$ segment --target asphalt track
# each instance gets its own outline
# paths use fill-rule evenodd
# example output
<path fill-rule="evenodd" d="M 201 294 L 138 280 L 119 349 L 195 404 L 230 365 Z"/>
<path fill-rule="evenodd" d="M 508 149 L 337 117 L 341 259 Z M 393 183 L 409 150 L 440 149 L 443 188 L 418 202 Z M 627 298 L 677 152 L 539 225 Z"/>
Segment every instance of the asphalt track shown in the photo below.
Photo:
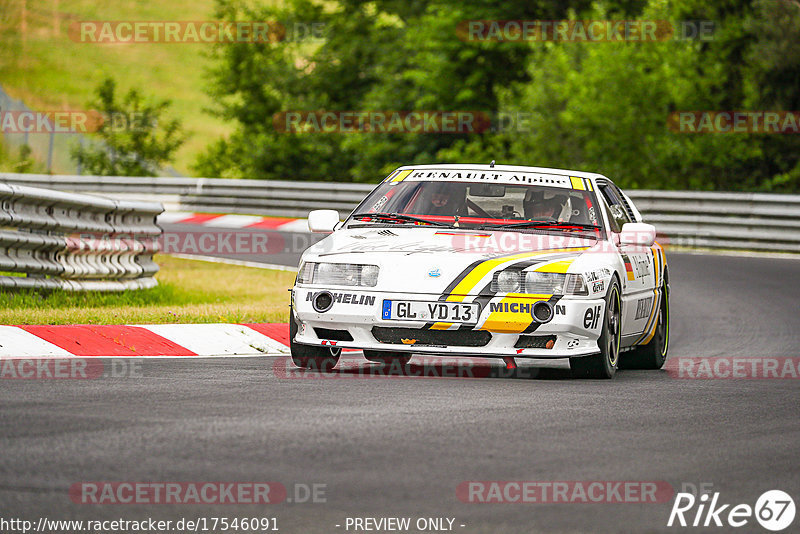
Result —
<path fill-rule="evenodd" d="M 666 528 L 672 503 L 473 504 L 460 501 L 455 492 L 460 482 L 482 480 L 573 481 L 666 481 L 678 492 L 684 483 L 711 483 L 724 503 L 753 505 L 764 490 L 781 489 L 800 499 L 800 380 L 697 380 L 673 378 L 663 371 L 621 371 L 613 381 L 570 380 L 564 365 L 524 374 L 534 378 L 392 378 L 360 379 L 346 372 L 300 379 L 282 378 L 282 362 L 274 358 L 142 361 L 140 376 L 91 380 L 0 380 L 0 518 L 51 519 L 178 519 L 182 517 L 277 517 L 280 533 L 345 532 L 346 517 L 451 517 L 456 532 L 600 532 L 727 531 L 731 528 Z M 672 254 L 668 254 L 672 287 L 671 357 L 797 357 L 800 344 L 798 260 Z M 261 505 L 78 505 L 66 494 L 71 484 L 84 481 L 279 481 L 291 490 L 294 484 L 326 484 L 325 502 Z M 752 520 L 736 532 L 767 532 Z M 289 264 L 297 258 L 290 250 L 277 259 Z M 798 530 L 799 517 L 786 532 Z"/>

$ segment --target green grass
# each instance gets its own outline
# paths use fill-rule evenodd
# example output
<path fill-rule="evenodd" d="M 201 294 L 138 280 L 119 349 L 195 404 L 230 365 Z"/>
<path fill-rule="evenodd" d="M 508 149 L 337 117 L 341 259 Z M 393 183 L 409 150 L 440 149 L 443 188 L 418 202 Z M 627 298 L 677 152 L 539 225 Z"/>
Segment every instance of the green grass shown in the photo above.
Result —
<path fill-rule="evenodd" d="M 149 290 L 132 291 L 121 293 L 44 291 L 0 291 L 0 324 L 148 324 L 171 323 L 239 323 L 288 322 L 289 290 L 294 280 L 294 273 L 159 256 L 155 259 L 162 269 L 157 275 L 159 286 Z"/>
<path fill-rule="evenodd" d="M 4 11 L 0 27 L 0 83 L 13 98 L 22 99 L 29 107 L 39 110 L 67 109 L 82 110 L 94 99 L 93 90 L 105 76 L 110 75 L 117 79 L 119 91 L 125 92 L 133 86 L 151 97 L 172 100 L 171 115 L 180 119 L 185 129 L 193 134 L 177 154 L 174 167 L 186 175 L 197 155 L 212 141 L 232 130 L 231 126 L 205 112 L 214 103 L 204 90 L 206 86 L 205 73 L 211 62 L 207 55 L 211 45 L 186 43 L 120 44 L 96 44 L 75 42 L 68 36 L 69 23 L 81 21 L 213 20 L 213 0 L 177 0 L 157 2 L 94 0 L 51 0 L 44 2 L 26 1 L 25 32 L 21 30 L 23 0 L 0 0 L 0 10 Z"/>

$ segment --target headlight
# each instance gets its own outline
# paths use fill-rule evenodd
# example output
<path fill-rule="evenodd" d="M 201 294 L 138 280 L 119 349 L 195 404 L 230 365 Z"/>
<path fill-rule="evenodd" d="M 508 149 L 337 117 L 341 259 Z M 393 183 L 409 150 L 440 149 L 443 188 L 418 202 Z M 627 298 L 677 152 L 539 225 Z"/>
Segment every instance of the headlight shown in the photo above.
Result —
<path fill-rule="evenodd" d="M 564 289 L 564 294 L 568 295 L 589 296 L 588 288 L 582 275 L 578 274 L 567 274 Z"/>
<path fill-rule="evenodd" d="M 315 263 L 309 263 L 301 262 L 298 270 L 297 283 L 310 283 L 313 277 Z"/>
<path fill-rule="evenodd" d="M 521 293 L 541 295 L 569 295 L 588 296 L 588 290 L 582 275 L 544 272 L 524 272 L 513 270 L 506 270 L 495 275 L 492 285 L 492 290 L 496 292 L 511 293 Z"/>
<path fill-rule="evenodd" d="M 522 273 L 518 271 L 509 271 L 501 271 L 495 279 L 496 291 L 507 293 L 520 292 L 521 289 Z"/>
<path fill-rule="evenodd" d="M 377 285 L 377 281 L 379 272 L 378 266 L 374 265 L 362 265 L 361 268 L 360 281 L 361 281 L 360 285 L 369 287 L 373 287 Z"/>
<path fill-rule="evenodd" d="M 301 265 L 298 274 L 297 282 L 303 284 L 338 286 L 355 286 L 376 287 L 380 267 L 373 265 L 324 263 L 308 262 Z"/>
<path fill-rule="evenodd" d="M 583 296 L 588 296 L 588 290 L 581 274 L 571 274 L 540 272 L 533 272 L 527 272 L 525 278 L 525 292 L 532 294 L 578 295 Z"/>
<path fill-rule="evenodd" d="M 538 272 L 535 271 L 526 273 L 525 280 L 526 293 L 537 294 L 563 294 L 563 290 L 565 278 L 565 274 L 556 273 Z"/>

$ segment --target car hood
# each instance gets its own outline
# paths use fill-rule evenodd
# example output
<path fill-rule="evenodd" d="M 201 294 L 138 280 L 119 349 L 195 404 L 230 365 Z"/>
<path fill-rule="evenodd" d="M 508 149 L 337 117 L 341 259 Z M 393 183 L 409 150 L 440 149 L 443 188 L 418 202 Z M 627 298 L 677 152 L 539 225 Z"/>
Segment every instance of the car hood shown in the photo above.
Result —
<path fill-rule="evenodd" d="M 404 292 L 437 293 L 451 292 L 457 287 L 459 293 L 469 294 L 478 292 L 492 279 L 494 272 L 511 267 L 560 272 L 581 272 L 570 269 L 575 259 L 586 251 L 597 246 L 598 239 L 567 233 L 550 235 L 542 233 L 493 231 L 487 232 L 444 228 L 394 227 L 341 229 L 309 248 L 303 255 L 303 261 L 368 264 L 377 265 L 381 268 L 376 290 Z"/>

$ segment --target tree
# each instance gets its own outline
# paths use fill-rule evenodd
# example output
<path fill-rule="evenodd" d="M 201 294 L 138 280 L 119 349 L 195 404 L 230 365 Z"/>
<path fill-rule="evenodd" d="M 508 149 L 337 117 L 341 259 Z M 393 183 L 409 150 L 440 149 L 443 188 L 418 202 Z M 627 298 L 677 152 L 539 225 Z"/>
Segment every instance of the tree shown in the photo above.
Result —
<path fill-rule="evenodd" d="M 88 174 L 130 176 L 156 176 L 161 167 L 171 161 L 176 150 L 182 145 L 186 138 L 177 119 L 161 120 L 170 105 L 169 101 L 148 102 L 138 90 L 132 89 L 119 101 L 116 95 L 116 82 L 111 78 L 107 78 L 96 88 L 96 100 L 91 104 L 100 114 L 99 126 L 96 132 L 101 142 L 90 142 L 73 148 L 71 154 L 74 161 Z"/>
<path fill-rule="evenodd" d="M 747 83 L 745 91 L 746 103 L 749 109 L 800 111 L 800 3 L 796 0 L 757 0 L 755 13 L 746 20 L 745 25 L 756 38 L 747 52 Z M 763 156 L 760 162 L 759 173 L 769 177 L 760 185 L 763 190 L 792 192 L 800 190 L 800 135 L 765 135 L 759 140 L 763 148 Z"/>
<path fill-rule="evenodd" d="M 674 111 L 797 110 L 799 52 L 797 14 L 789 15 L 787 1 L 780 10 L 767 0 L 731 3 L 725 0 L 651 0 L 640 18 L 647 20 L 714 20 L 716 28 L 711 40 L 673 40 L 645 43 L 627 42 L 594 44 L 572 43 L 547 43 L 529 57 L 530 81 L 510 90 L 502 100 L 502 111 L 530 115 L 527 129 L 455 146 L 439 154 L 440 158 L 483 161 L 489 158 L 504 162 L 579 169 L 607 174 L 624 187 L 637 188 L 727 190 L 796 190 L 800 184 L 798 136 L 737 133 L 679 133 L 667 128 L 667 117 Z M 598 6 L 594 12 L 584 13 L 582 17 L 596 19 L 614 18 Z"/>
<path fill-rule="evenodd" d="M 726 190 L 797 190 L 800 186 L 800 137 L 794 135 L 679 133 L 668 128 L 669 113 L 680 111 L 797 110 L 800 105 L 800 2 L 796 0 L 511 0 L 499 4 L 478 0 L 433 0 L 429 2 L 386 0 L 287 0 L 278 7 L 251 6 L 247 0 L 218 0 L 217 16 L 224 20 L 278 20 L 290 27 L 294 22 L 321 21 L 327 30 L 321 42 L 234 43 L 217 45 L 212 90 L 220 116 L 235 122 L 236 130 L 229 138 L 215 141 L 198 161 L 195 170 L 205 175 L 276 179 L 374 181 L 397 165 L 443 162 L 489 162 L 574 168 L 606 173 L 625 187 Z M 668 20 L 680 26 L 681 21 L 714 21 L 712 39 L 672 39 L 660 42 L 523 42 L 464 39 L 458 32 L 459 25 L 471 20 L 556 20 L 565 18 L 603 20 Z M 467 111 L 527 118 L 523 128 L 479 133 L 291 133 L 281 133 L 271 120 L 277 113 L 292 111 Z"/>
<path fill-rule="evenodd" d="M 458 36 L 458 23 L 471 19 L 551 19 L 565 16 L 569 8 L 560 0 L 510 0 L 498 6 L 475 0 L 466 1 L 402 2 L 395 0 L 341 0 L 337 2 L 289 0 L 280 7 L 252 6 L 242 0 L 219 0 L 215 16 L 224 20 L 279 20 L 289 28 L 296 22 L 323 22 L 326 33 L 321 43 L 292 42 L 219 44 L 215 50 L 216 63 L 211 94 L 219 105 L 219 116 L 236 121 L 236 132 L 227 139 L 215 142 L 196 164 L 195 171 L 204 175 L 222 175 L 254 178 L 373 181 L 388 168 L 403 163 L 433 162 L 439 151 L 465 138 L 463 134 L 289 134 L 276 131 L 270 119 L 278 112 L 295 110 L 370 111 L 496 111 L 499 93 L 508 85 L 527 80 L 526 61 L 530 48 L 523 43 L 466 42 Z M 589 0 L 571 2 L 580 9 L 590 6 Z"/>

